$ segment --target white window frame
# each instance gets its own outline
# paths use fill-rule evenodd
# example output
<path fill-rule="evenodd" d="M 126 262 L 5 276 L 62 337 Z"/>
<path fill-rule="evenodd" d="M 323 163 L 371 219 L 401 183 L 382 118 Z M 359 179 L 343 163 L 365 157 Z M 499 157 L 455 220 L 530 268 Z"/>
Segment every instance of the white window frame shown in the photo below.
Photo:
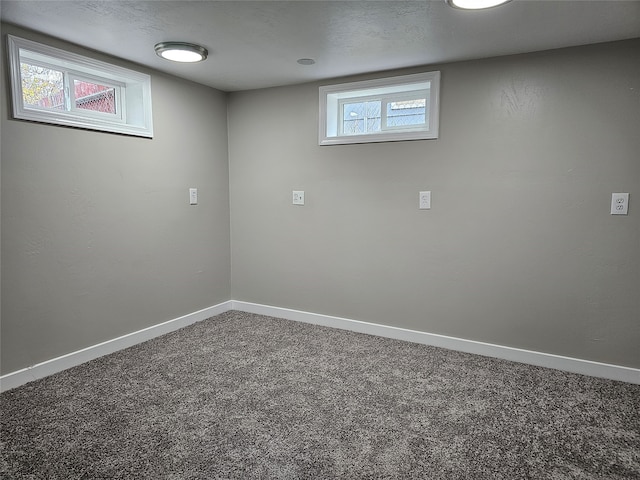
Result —
<path fill-rule="evenodd" d="M 328 145 L 434 139 L 438 138 L 439 130 L 439 99 L 440 71 L 415 74 L 324 86 L 319 87 L 319 145 Z M 343 104 L 372 100 L 381 100 L 381 131 L 359 134 L 348 134 L 343 131 Z M 426 93 L 425 124 L 421 125 L 393 126 L 386 125 L 386 105 L 391 102 L 415 98 L 416 93 Z"/>
<path fill-rule="evenodd" d="M 13 106 L 13 117 L 17 119 L 144 137 L 153 137 L 150 75 L 145 74 L 25 39 L 7 35 L 12 100 Z M 34 64 L 62 72 L 64 85 L 65 109 L 53 109 L 25 104 L 22 89 L 22 79 L 20 67 L 21 57 L 26 63 Z M 74 80 L 86 81 L 114 88 L 116 113 L 99 112 L 75 107 L 75 97 Z"/>

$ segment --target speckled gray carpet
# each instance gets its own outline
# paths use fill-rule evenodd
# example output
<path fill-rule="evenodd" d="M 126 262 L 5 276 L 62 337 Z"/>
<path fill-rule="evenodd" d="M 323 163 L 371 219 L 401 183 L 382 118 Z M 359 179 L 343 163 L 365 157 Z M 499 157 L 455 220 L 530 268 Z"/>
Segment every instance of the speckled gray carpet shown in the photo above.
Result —
<path fill-rule="evenodd" d="M 1 474 L 3 479 L 411 479 L 640 479 L 640 387 L 425 346 L 239 312 L 228 313 L 1 394 Z"/>

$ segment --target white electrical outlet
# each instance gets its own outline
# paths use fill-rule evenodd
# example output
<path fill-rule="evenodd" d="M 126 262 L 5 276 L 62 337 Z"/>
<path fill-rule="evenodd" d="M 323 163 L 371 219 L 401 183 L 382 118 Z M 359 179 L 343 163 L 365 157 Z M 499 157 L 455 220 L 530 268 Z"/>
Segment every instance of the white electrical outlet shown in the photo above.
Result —
<path fill-rule="evenodd" d="M 611 215 L 628 215 L 629 193 L 612 193 L 611 210 Z"/>
<path fill-rule="evenodd" d="M 190 205 L 197 205 L 198 201 L 198 195 L 197 188 L 191 188 L 190 187 L 189 192 Z"/>
<path fill-rule="evenodd" d="M 430 209 L 431 207 L 431 191 L 423 191 L 419 192 L 419 209 Z"/>
<path fill-rule="evenodd" d="M 303 205 L 305 204 L 304 195 L 305 191 L 293 191 L 292 194 L 292 204 L 295 205 Z"/>

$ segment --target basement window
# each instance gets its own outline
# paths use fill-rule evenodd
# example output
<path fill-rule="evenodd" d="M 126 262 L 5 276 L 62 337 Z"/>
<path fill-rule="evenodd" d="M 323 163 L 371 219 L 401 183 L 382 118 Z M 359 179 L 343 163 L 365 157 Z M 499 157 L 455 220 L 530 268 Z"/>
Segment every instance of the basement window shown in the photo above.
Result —
<path fill-rule="evenodd" d="M 438 138 L 439 90 L 440 72 L 432 72 L 366 81 L 324 86 L 319 88 L 319 145 L 325 145 L 429 139 Z"/>
<path fill-rule="evenodd" d="M 14 118 L 32 121 L 145 137 L 153 137 L 151 101 L 150 76 L 117 66 L 14 36 L 7 35 Z"/>

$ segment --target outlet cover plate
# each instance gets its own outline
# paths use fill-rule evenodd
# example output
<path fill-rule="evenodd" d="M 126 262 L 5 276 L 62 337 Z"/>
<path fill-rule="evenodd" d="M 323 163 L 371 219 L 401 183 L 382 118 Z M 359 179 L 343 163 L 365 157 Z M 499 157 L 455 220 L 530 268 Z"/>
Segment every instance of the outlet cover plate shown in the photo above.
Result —
<path fill-rule="evenodd" d="M 419 209 L 430 209 L 431 207 L 431 191 L 420 191 L 419 194 Z"/>
<path fill-rule="evenodd" d="M 628 215 L 629 193 L 612 193 L 611 210 L 611 215 Z"/>

